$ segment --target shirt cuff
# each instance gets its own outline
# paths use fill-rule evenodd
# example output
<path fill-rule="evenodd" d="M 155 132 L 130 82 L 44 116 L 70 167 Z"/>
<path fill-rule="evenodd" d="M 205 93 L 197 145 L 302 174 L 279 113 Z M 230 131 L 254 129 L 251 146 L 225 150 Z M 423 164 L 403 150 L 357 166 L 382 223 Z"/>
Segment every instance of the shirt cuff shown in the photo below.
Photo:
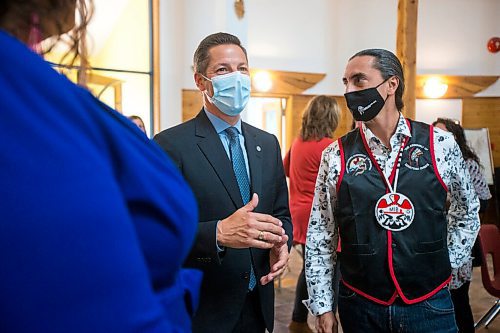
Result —
<path fill-rule="evenodd" d="M 327 312 L 331 312 L 333 307 L 333 304 L 325 304 L 323 301 L 321 305 L 315 303 L 309 299 L 307 300 L 303 300 L 302 302 L 309 310 L 312 315 L 317 316 L 321 315 Z"/>
<path fill-rule="evenodd" d="M 217 252 L 218 254 L 225 251 L 227 249 L 223 246 L 219 246 L 218 242 L 217 241 L 218 224 L 222 221 L 219 220 L 216 225 L 215 234 L 216 232 L 215 237 L 216 241 L 215 241 Z"/>

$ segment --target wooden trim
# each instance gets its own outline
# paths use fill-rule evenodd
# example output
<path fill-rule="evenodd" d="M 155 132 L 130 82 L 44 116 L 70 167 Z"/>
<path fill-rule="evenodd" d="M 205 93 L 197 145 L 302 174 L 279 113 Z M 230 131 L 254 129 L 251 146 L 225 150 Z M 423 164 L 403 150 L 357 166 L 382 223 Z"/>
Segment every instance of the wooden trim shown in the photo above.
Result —
<path fill-rule="evenodd" d="M 396 45 L 396 53 L 402 64 L 403 68 L 403 72 L 405 79 L 405 92 L 403 96 L 404 105 L 403 112 L 406 118 L 415 119 L 416 101 L 416 95 L 415 91 L 416 83 L 416 54 L 417 34 L 418 0 L 398 0 L 398 21 Z"/>
<path fill-rule="evenodd" d="M 122 86 L 121 84 L 114 86 L 114 99 L 115 107 L 118 112 L 122 113 L 123 109 L 122 104 Z"/>
<path fill-rule="evenodd" d="M 90 72 L 87 75 L 87 84 L 90 85 L 89 87 L 93 92 L 95 96 L 99 98 L 100 96 L 107 88 L 112 87 L 114 91 L 114 109 L 120 113 L 124 112 L 123 111 L 122 102 L 122 86 L 123 80 L 105 76 Z M 91 85 L 95 85 L 101 87 L 100 91 L 97 92 L 92 89 Z"/>
<path fill-rule="evenodd" d="M 160 20 L 159 16 L 160 10 L 160 5 L 159 0 L 152 0 L 152 16 L 152 39 L 153 43 L 151 52 L 153 52 L 153 66 L 152 70 L 153 80 L 153 115 L 154 133 L 158 133 L 160 130 L 160 123 L 161 119 L 160 112 Z"/>
<path fill-rule="evenodd" d="M 251 69 L 250 72 L 253 82 L 253 77 L 257 72 L 264 71 L 269 72 L 273 84 L 270 90 L 264 93 L 269 94 L 284 94 L 288 95 L 293 94 L 302 94 L 306 90 L 314 86 L 324 78 L 327 74 L 321 73 L 293 72 L 287 71 L 255 69 Z M 252 81 L 252 92 L 260 93 L 254 86 Z"/>
<path fill-rule="evenodd" d="M 498 80 L 499 76 L 463 76 L 441 75 L 438 74 L 434 75 L 427 74 L 429 75 L 418 75 L 416 85 L 416 98 L 423 99 L 429 98 L 423 93 L 423 87 L 428 78 L 437 77 L 444 83 L 448 85 L 448 89 L 444 96 L 440 97 L 442 99 L 456 99 L 472 97 L 476 94 L 484 90 L 493 84 Z"/>

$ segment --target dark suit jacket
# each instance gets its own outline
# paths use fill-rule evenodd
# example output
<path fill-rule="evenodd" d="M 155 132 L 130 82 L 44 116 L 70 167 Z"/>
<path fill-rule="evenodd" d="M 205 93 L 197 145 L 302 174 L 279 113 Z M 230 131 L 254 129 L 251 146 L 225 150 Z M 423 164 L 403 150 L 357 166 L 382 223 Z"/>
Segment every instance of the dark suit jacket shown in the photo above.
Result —
<path fill-rule="evenodd" d="M 197 199 L 199 210 L 199 221 L 197 237 L 192 250 L 186 262 L 186 266 L 201 269 L 204 273 L 199 307 L 193 321 L 193 332 L 231 332 L 239 317 L 248 289 L 250 264 L 253 259 L 257 280 L 270 272 L 269 250 L 227 248 L 223 254 L 217 252 L 216 241 L 216 225 L 218 221 L 227 217 L 243 205 L 237 182 L 229 159 L 219 137 L 203 109 L 195 118 L 187 122 L 159 133 L 154 138 L 169 155 L 177 165 L 192 188 Z M 289 238 L 289 249 L 292 241 L 292 227 L 288 204 L 288 192 L 282 162 L 279 144 L 275 136 L 242 122 L 242 132 L 244 136 L 251 178 L 251 191 L 259 195 L 259 204 L 254 211 L 271 215 L 281 220 Z M 258 283 L 257 289 L 260 297 L 263 314 L 268 330 L 272 332 L 274 319 L 274 290 L 273 283 L 263 286 Z"/>

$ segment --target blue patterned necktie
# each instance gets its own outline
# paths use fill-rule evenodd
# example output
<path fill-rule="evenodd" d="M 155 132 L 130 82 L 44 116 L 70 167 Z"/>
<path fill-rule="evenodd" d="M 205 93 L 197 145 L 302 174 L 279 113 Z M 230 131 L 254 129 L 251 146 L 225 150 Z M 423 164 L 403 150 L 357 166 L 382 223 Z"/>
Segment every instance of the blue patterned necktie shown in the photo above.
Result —
<path fill-rule="evenodd" d="M 225 131 L 229 137 L 229 147 L 230 153 L 233 169 L 239 188 L 240 192 L 243 202 L 243 204 L 247 204 L 250 200 L 250 185 L 243 153 L 240 143 L 238 130 L 234 127 L 228 127 Z M 256 280 L 252 265 L 251 266 L 250 276 L 249 283 L 249 290 L 253 290 L 256 284 Z"/>

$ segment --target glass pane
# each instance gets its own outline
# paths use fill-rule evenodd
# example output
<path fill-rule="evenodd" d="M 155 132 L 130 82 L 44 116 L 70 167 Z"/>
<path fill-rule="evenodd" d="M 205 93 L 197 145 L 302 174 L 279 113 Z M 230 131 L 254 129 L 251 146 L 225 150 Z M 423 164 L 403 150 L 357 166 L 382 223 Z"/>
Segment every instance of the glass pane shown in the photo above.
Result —
<path fill-rule="evenodd" d="M 90 66 L 97 67 L 146 72 L 150 72 L 150 26 L 149 1 L 141 0 L 95 0 L 95 12 L 88 28 L 89 40 L 88 42 L 90 54 Z"/>
<path fill-rule="evenodd" d="M 146 74 L 125 73 L 110 71 L 93 71 L 89 79 L 89 87 L 99 99 L 113 108 L 127 116 L 135 115 L 140 117 L 143 121 L 147 132 L 150 137 L 151 120 L 150 89 L 150 76 Z"/>
<path fill-rule="evenodd" d="M 283 125 L 285 122 L 282 115 L 282 98 L 266 97 L 252 97 L 242 115 L 242 119 L 252 125 L 263 130 L 275 135 L 283 149 L 285 140 L 284 136 Z"/>

